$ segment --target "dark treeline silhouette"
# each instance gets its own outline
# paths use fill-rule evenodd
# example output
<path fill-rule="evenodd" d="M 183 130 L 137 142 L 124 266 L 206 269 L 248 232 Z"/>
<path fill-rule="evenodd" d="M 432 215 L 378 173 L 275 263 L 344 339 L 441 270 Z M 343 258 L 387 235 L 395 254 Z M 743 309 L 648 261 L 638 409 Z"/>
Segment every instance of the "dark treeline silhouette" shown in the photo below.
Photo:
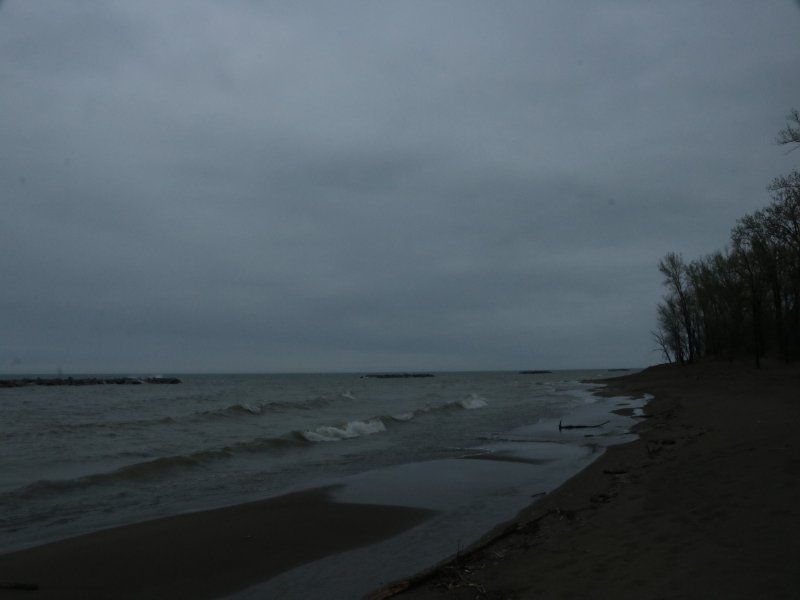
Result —
<path fill-rule="evenodd" d="M 765 355 L 780 357 L 787 362 L 800 356 L 800 172 L 796 168 L 789 175 L 776 178 L 768 187 L 773 201 L 767 206 L 738 220 L 731 232 L 730 245 L 723 250 L 687 263 L 679 253 L 669 253 L 658 263 L 667 291 L 657 309 L 658 329 L 652 334 L 668 362 L 691 362 L 703 356 L 730 358 L 747 355 L 755 357 L 757 367 Z M 787 118 L 787 126 L 778 134 L 777 143 L 790 146 L 790 152 L 800 147 L 800 112 L 793 110 Z"/>

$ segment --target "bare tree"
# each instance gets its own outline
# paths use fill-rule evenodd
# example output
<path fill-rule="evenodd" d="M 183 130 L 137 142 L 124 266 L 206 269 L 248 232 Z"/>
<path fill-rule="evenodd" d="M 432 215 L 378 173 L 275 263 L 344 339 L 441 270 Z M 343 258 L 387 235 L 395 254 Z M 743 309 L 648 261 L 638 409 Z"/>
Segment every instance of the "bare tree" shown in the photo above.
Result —
<path fill-rule="evenodd" d="M 787 123 L 786 127 L 780 131 L 776 139 L 777 143 L 781 145 L 794 145 L 794 148 L 790 148 L 790 152 L 800 146 L 800 112 L 796 109 L 792 109 L 787 117 L 786 116 Z"/>
<path fill-rule="evenodd" d="M 663 302 L 657 306 L 657 313 L 659 328 L 666 347 L 671 352 L 675 362 L 682 364 L 686 361 L 686 354 L 687 342 L 682 325 L 682 321 L 677 299 L 671 295 L 664 297 Z"/>
<path fill-rule="evenodd" d="M 658 345 L 658 349 L 661 353 L 664 359 L 669 363 L 673 362 L 670 352 L 669 342 L 666 333 L 660 329 L 656 330 L 651 330 L 651 335 L 657 344 Z"/>
<path fill-rule="evenodd" d="M 695 359 L 698 347 L 694 323 L 693 304 L 687 276 L 687 271 L 681 255 L 676 253 L 669 253 L 658 263 L 658 268 L 665 277 L 664 283 L 671 291 L 677 304 L 686 340 L 687 360 L 692 363 Z"/>
<path fill-rule="evenodd" d="M 658 329 L 651 333 L 665 358 L 680 363 L 693 361 L 701 356 L 731 357 L 741 353 L 754 354 L 757 367 L 765 355 L 779 355 L 787 361 L 800 357 L 800 170 L 795 169 L 790 174 L 776 178 L 768 188 L 773 202 L 760 210 L 739 219 L 731 232 L 731 248 L 686 264 L 680 254 L 670 252 L 657 264 L 668 291 L 658 306 Z M 800 147 L 800 111 L 793 109 L 787 118 L 787 124 L 777 137 L 778 144 Z"/>

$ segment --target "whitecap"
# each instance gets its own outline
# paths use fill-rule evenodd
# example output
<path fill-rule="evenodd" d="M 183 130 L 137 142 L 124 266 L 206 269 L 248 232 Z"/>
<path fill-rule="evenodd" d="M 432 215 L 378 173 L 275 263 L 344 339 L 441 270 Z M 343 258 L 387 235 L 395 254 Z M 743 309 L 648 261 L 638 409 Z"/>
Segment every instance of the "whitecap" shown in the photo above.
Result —
<path fill-rule="evenodd" d="M 488 402 L 483 398 L 477 394 L 472 393 L 466 398 L 458 402 L 461 407 L 467 410 L 472 410 L 481 408 L 487 406 Z"/>
<path fill-rule="evenodd" d="M 352 421 L 340 426 L 331 426 L 327 425 L 318 427 L 314 430 L 303 431 L 301 434 L 306 440 L 313 442 L 328 442 L 367 436 L 386 431 L 386 428 L 382 420 L 376 418 L 366 421 Z"/>
<path fill-rule="evenodd" d="M 409 421 L 413 419 L 415 415 L 414 411 L 393 415 L 391 416 L 394 420 L 403 422 L 405 421 Z"/>

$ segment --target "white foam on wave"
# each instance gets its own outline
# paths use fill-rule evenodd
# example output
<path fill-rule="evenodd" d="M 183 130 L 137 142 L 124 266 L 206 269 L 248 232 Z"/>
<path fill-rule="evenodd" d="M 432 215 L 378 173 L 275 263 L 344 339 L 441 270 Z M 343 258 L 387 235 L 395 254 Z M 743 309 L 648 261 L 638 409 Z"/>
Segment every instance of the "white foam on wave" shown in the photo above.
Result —
<path fill-rule="evenodd" d="M 242 402 L 237 406 L 240 406 L 243 410 L 253 414 L 260 414 L 263 412 L 263 408 L 260 404 L 249 402 Z"/>
<path fill-rule="evenodd" d="M 460 405 L 463 408 L 467 410 L 472 410 L 481 408 L 487 406 L 488 402 L 478 394 L 472 393 L 467 398 L 463 399 L 456 404 Z"/>
<path fill-rule="evenodd" d="M 412 412 L 408 412 L 394 415 L 391 416 L 394 420 L 403 422 L 412 420 L 415 416 L 415 412 L 411 411 Z"/>
<path fill-rule="evenodd" d="M 377 418 L 366 421 L 355 421 L 349 422 L 339 427 L 335 426 L 321 426 L 313 430 L 307 430 L 300 434 L 307 440 L 313 442 L 327 442 L 338 441 L 371 435 L 385 431 L 387 430 L 382 420 Z"/>
<path fill-rule="evenodd" d="M 572 397 L 580 400 L 587 404 L 592 404 L 598 401 L 601 397 L 594 393 L 607 386 L 604 384 L 592 383 L 570 382 L 570 386 L 566 388 L 556 388 L 550 393 L 554 396 L 563 396 Z"/>

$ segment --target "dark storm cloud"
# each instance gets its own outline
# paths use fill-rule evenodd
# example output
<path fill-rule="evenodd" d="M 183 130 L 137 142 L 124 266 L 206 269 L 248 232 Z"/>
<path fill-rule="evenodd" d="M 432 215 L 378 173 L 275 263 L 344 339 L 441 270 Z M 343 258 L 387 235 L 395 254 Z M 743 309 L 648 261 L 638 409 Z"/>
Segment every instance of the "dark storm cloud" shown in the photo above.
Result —
<path fill-rule="evenodd" d="M 773 143 L 785 113 L 798 103 L 796 9 L 791 2 L 632 3 L 620 2 L 397 3 L 115 2 L 5 2 L 0 19 L 0 177 L 4 197 L 0 234 L 0 276 L 13 283 L 0 294 L 4 325 L 0 364 L 12 370 L 204 370 L 445 369 L 641 365 L 656 360 L 649 335 L 660 290 L 656 262 L 670 249 L 694 256 L 722 247 L 735 219 L 767 202 L 764 185 L 793 164 Z"/>

